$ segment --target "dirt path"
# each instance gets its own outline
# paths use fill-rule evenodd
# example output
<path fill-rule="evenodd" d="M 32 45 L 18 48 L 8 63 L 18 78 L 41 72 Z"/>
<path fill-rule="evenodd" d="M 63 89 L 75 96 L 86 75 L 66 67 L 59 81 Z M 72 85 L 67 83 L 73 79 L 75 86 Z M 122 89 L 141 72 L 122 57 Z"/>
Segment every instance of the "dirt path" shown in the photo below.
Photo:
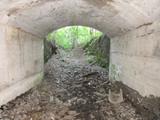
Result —
<path fill-rule="evenodd" d="M 70 53 L 66 53 L 62 51 L 60 55 L 53 56 L 45 66 L 45 77 L 42 84 L 31 90 L 27 93 L 19 97 L 15 100 L 6 105 L 1 107 L 0 112 L 0 119 L 5 120 L 143 120 L 140 116 L 136 114 L 134 109 L 129 102 L 125 101 L 119 105 L 113 105 L 108 102 L 108 91 L 112 84 L 108 80 L 108 74 L 105 69 L 101 68 L 97 66 L 91 66 L 86 62 L 86 58 L 82 55 L 83 51 L 79 50 L 75 51 Z"/>

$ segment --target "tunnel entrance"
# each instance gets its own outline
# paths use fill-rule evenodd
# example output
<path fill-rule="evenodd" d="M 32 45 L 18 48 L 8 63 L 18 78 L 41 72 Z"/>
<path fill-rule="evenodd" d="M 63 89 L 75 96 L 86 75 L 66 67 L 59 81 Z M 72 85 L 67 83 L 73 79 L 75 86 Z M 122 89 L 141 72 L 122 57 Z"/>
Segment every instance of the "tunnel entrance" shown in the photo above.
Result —
<path fill-rule="evenodd" d="M 160 0 L 144 0 L 140 1 L 136 0 L 53 0 L 1 0 L 0 3 L 0 76 L 0 106 L 3 106 L 0 110 L 0 119 L 14 119 L 22 120 L 23 118 L 29 120 L 46 119 L 72 119 L 69 115 L 73 116 L 77 119 L 96 119 L 101 120 L 105 119 L 104 116 L 114 120 L 120 119 L 124 120 L 129 119 L 138 119 L 136 114 L 134 108 L 130 103 L 137 107 L 138 113 L 141 113 L 145 120 L 160 120 L 160 98 L 158 98 L 160 95 L 160 59 L 159 55 L 160 45 L 159 39 L 160 29 Z M 102 72 L 106 65 L 94 61 L 104 61 L 101 56 L 95 57 L 90 57 L 89 60 L 83 59 L 85 55 L 77 56 L 80 51 L 84 53 L 83 49 L 74 50 L 73 52 L 66 53 L 65 51 L 61 52 L 53 57 L 46 63 L 45 68 L 49 69 L 42 83 L 44 69 L 43 52 L 44 46 L 43 38 L 50 32 L 65 26 L 69 26 L 71 25 L 81 25 L 93 27 L 107 34 L 111 40 L 110 46 L 110 67 L 109 74 L 110 80 L 120 81 L 122 90 L 118 90 L 114 95 L 114 97 L 109 95 L 113 93 L 113 91 L 107 89 L 112 85 L 105 76 L 104 80 L 103 78 L 108 72 Z M 110 96 L 110 97 L 120 98 L 119 101 L 126 100 L 118 106 L 113 105 L 109 103 L 115 104 L 116 102 L 110 99 L 104 99 Z M 41 82 L 41 85 L 36 88 L 32 89 L 29 93 L 17 98 L 15 102 L 12 100 L 34 87 Z M 99 44 L 95 44 L 95 47 L 100 44 L 99 48 L 103 48 L 103 42 Z M 107 84 L 106 89 L 99 85 L 100 80 L 102 85 Z M 121 95 L 123 90 L 126 99 L 122 99 Z M 64 79 L 64 75 L 67 80 L 63 82 L 58 81 Z M 57 65 L 58 67 L 54 72 L 54 74 L 51 73 Z M 71 86 L 62 88 L 64 82 L 66 86 Z M 73 90 L 77 94 L 67 94 L 69 93 L 73 93 Z M 60 96 L 66 96 L 67 100 Z M 56 76 L 57 71 L 60 71 L 58 75 Z M 106 79 L 106 83 L 101 82 Z M 131 111 L 128 115 L 126 111 Z M 94 48 L 92 44 L 90 48 Z M 60 88 L 60 90 L 56 90 L 56 88 Z M 86 105 L 88 109 L 84 109 Z M 49 67 L 46 68 L 47 63 Z M 64 105 L 65 107 L 61 106 L 60 104 Z M 7 104 L 10 100 L 11 103 Z"/>
<path fill-rule="evenodd" d="M 65 27 L 53 32 L 49 33 L 44 41 L 44 62 L 46 63 L 48 60 L 52 55 L 53 54 L 58 54 L 56 53 L 60 50 L 62 50 L 70 52 L 76 50 L 77 48 L 82 49 L 85 55 L 88 56 L 88 62 L 90 62 L 92 64 L 97 64 L 102 67 L 107 69 L 108 72 L 109 70 L 109 63 L 110 45 L 110 39 L 108 36 L 97 30 L 89 27 L 81 26 L 68 26 L 70 27 Z M 79 54 L 78 52 L 77 55 L 81 54 L 82 52 L 82 50 Z"/>
<path fill-rule="evenodd" d="M 55 32 L 55 31 L 46 36 L 44 43 L 44 59 L 45 63 L 44 68 L 44 77 L 42 83 L 22 96 L 19 97 L 5 106 L 2 106 L 2 119 L 9 118 L 7 119 L 22 120 L 110 120 L 130 120 L 128 119 L 138 120 L 136 119 L 142 120 L 141 116 L 135 112 L 135 108 L 131 104 L 129 101 L 124 101 L 122 90 L 120 90 L 109 81 L 109 62 L 110 44 L 110 40 L 108 36 L 92 28 L 85 27 L 79 26 L 74 26 L 61 29 Z"/>

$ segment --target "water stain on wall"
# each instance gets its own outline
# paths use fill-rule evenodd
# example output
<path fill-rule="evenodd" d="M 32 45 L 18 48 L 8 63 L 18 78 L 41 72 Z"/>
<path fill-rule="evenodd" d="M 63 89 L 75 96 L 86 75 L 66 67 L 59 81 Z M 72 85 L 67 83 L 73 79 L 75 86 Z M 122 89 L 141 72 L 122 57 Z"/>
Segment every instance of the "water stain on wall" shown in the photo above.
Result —
<path fill-rule="evenodd" d="M 114 1 L 112 0 L 85 0 L 83 1 L 87 2 L 92 5 L 97 6 L 95 7 L 101 8 L 110 3 Z"/>
<path fill-rule="evenodd" d="M 160 42 L 158 42 L 155 48 L 154 52 L 154 56 L 160 57 Z"/>

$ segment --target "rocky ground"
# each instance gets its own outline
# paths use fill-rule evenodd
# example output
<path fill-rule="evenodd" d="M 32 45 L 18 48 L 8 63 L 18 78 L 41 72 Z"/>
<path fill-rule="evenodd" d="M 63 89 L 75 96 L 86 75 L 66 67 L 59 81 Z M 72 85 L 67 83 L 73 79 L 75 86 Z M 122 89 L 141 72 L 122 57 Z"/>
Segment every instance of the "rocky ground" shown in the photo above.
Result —
<path fill-rule="evenodd" d="M 83 50 L 74 50 L 74 52 L 67 53 L 63 51 L 60 53 L 52 57 L 45 66 L 45 76 L 43 82 L 38 86 L 34 88 L 25 94 L 19 97 L 15 100 L 5 105 L 0 108 L 0 119 L 3 120 L 142 120 L 140 115 L 136 114 L 135 109 L 124 97 L 124 102 L 116 105 L 111 104 L 108 100 L 108 92 L 112 85 L 111 84 L 108 79 L 108 74 L 106 70 L 98 66 L 87 63 L 86 58 L 83 54 Z"/>

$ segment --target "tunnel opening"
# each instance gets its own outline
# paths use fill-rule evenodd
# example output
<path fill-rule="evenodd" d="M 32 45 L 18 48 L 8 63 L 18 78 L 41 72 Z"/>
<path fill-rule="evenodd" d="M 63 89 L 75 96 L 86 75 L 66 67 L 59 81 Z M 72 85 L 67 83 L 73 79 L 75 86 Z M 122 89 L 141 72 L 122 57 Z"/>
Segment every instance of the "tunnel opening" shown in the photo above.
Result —
<path fill-rule="evenodd" d="M 45 61 L 44 72 L 44 78 L 42 83 L 33 89 L 0 108 L 1 114 L 3 119 L 7 118 L 12 119 L 17 119 L 24 120 L 29 119 L 38 120 L 42 119 L 48 120 L 52 119 L 59 120 L 101 120 L 116 119 L 120 120 L 129 119 L 138 120 L 136 119 L 142 120 L 143 118 L 151 120 L 153 118 L 157 119 L 158 108 L 159 98 L 144 98 L 137 92 L 121 83 L 113 84 L 109 79 L 108 69 L 110 56 L 110 39 L 105 35 L 101 33 L 100 35 L 92 37 L 84 44 L 69 44 L 68 48 L 68 41 L 67 44 L 53 42 L 52 33 L 45 38 L 44 42 L 45 52 L 47 53 L 47 57 Z M 115 65 L 113 65 L 112 72 L 117 74 L 117 69 Z M 103 53 L 107 54 L 107 58 L 100 59 L 105 56 L 97 55 Z M 94 32 L 93 28 L 89 28 L 89 35 L 91 30 Z M 52 54 L 56 52 L 54 47 L 57 47 L 57 54 Z M 116 76 L 111 79 L 116 80 L 117 76 Z M 139 106 L 139 100 L 143 101 Z M 107 48 L 104 53 L 103 48 Z M 125 93 L 125 97 L 123 97 L 123 92 Z M 149 107 L 147 103 L 151 103 Z M 143 117 L 139 113 L 143 113 Z M 68 32 L 64 32 L 65 35 Z M 60 41 L 64 41 L 61 38 Z M 107 63 L 103 61 L 105 59 Z M 19 38 L 18 40 L 22 42 Z M 76 25 L 74 29 L 77 27 Z M 76 41 L 72 41 L 73 43 Z M 153 111 L 150 109 L 154 109 Z"/>
<path fill-rule="evenodd" d="M 15 101 L 11 103 L 14 104 L 21 103 L 15 111 L 19 109 L 23 109 L 28 113 L 27 109 L 34 108 L 30 112 L 28 116 L 24 116 L 20 119 L 30 119 L 37 120 L 41 119 L 70 120 L 105 120 L 117 118 L 118 119 L 131 118 L 136 119 L 141 118 L 140 115 L 136 114 L 133 106 L 129 102 L 123 102 L 122 89 L 119 94 L 119 89 L 113 94 L 119 98 L 111 98 L 114 96 L 111 96 L 113 88 L 111 81 L 109 81 L 109 76 L 108 71 L 109 65 L 110 39 L 105 35 L 99 32 L 92 28 L 88 28 L 80 26 L 74 26 L 73 28 L 71 27 L 65 28 L 49 34 L 45 39 L 44 43 L 45 47 L 44 52 L 46 55 L 44 69 L 44 78 L 42 83 L 34 89 L 29 92 L 30 94 L 24 96 L 24 98 L 18 98 L 22 101 Z M 112 107 L 113 104 L 117 104 L 122 103 L 119 107 Z M 119 114 L 125 113 L 125 116 L 119 116 Z M 17 119 L 18 114 L 13 117 Z M 130 111 L 134 112 L 133 116 Z M 111 99 L 105 99 L 109 97 Z M 8 110 L 12 113 L 15 113 L 9 110 Z M 128 113 L 126 111 L 129 109 Z M 81 34 L 79 30 L 81 30 Z"/>
<path fill-rule="evenodd" d="M 10 119 L 19 119 L 19 115 L 23 114 L 20 119 L 22 120 L 29 119 L 38 120 L 42 119 L 49 120 L 51 119 L 56 120 L 102 120 L 115 119 L 122 120 L 131 118 L 134 120 L 138 119 L 141 120 L 143 119 L 140 113 L 135 112 L 139 106 L 137 106 L 137 99 L 143 99 L 140 95 L 133 90 L 131 90 L 124 85 L 120 82 L 115 82 L 119 76 L 120 69 L 117 69 L 117 64 L 110 64 L 110 46 L 112 42 L 108 36 L 103 33 L 92 28 L 81 26 L 68 26 L 48 34 L 40 45 L 44 46 L 44 75 L 43 80 L 40 85 L 36 86 L 36 87 L 25 94 L 17 98 L 6 105 L 2 106 L 0 110 L 2 110 L 2 118 L 5 118 L 5 114 Z M 109 73 L 109 66 L 112 74 L 113 72 L 112 78 L 110 78 Z M 37 60 L 33 62 L 37 65 Z M 33 39 L 32 44 L 35 45 L 34 41 Z M 131 99 L 132 93 L 135 93 Z M 19 38 L 19 31 L 18 36 Z"/>
<path fill-rule="evenodd" d="M 108 36 L 101 32 L 93 28 L 88 27 L 84 26 L 67 26 L 69 27 L 64 27 L 55 31 L 52 32 L 47 35 L 44 41 L 44 62 L 46 63 L 48 60 L 52 55 L 53 54 L 57 54 L 57 51 L 61 51 L 70 52 L 78 49 L 80 50 L 81 48 L 81 52 L 76 54 L 85 54 L 87 57 L 87 61 L 91 64 L 97 64 L 102 67 L 107 69 L 107 73 L 109 70 L 109 63 L 110 45 L 110 39 Z"/>
<path fill-rule="evenodd" d="M 160 27 L 159 14 L 159 0 L 150 1 L 144 0 L 140 2 L 136 0 L 132 1 L 120 0 L 116 0 L 112 1 L 108 0 L 60 0 L 26 0 L 22 1 L 18 0 L 11 1 L 1 0 L 0 5 L 0 61 L 0 97 L 0 105 L 5 105 L 0 108 L 0 119 L 14 119 L 32 119 L 30 120 L 49 119 L 81 119 L 94 120 L 117 119 L 121 120 L 130 119 L 141 119 L 142 114 L 143 120 L 160 120 L 159 100 L 158 96 L 160 96 L 159 77 L 160 66 L 159 57 L 159 31 Z M 107 34 L 111 38 L 110 60 L 110 69 L 109 73 L 110 80 L 120 81 L 124 83 L 119 85 L 112 86 L 112 83 L 108 79 L 108 73 L 102 68 L 103 64 L 96 63 L 93 61 L 102 61 L 101 56 L 88 58 L 86 63 L 81 61 L 84 56 L 75 57 L 65 52 L 59 55 L 55 55 L 49 59 L 45 66 L 43 60 L 43 37 L 47 35 L 49 31 L 55 30 L 62 27 L 76 24 L 89 26 L 100 30 Z M 120 98 L 119 101 L 123 101 L 118 107 L 114 105 L 116 102 L 107 98 L 113 93 L 112 88 L 119 86 L 114 97 Z M 17 101 L 11 101 L 16 97 L 27 91 L 32 88 L 33 88 L 28 94 L 23 95 L 15 100 Z M 43 82 L 38 87 L 34 88 L 42 80 L 45 67 L 45 76 Z M 120 97 L 123 91 L 125 98 Z M 136 106 L 136 111 L 133 106 Z M 138 111 L 141 115 L 137 114 Z M 125 111 L 130 111 L 129 113 Z"/>
<path fill-rule="evenodd" d="M 122 90 L 111 82 L 109 79 L 109 70 L 110 40 L 108 36 L 92 28 L 88 28 L 80 26 L 76 26 L 72 27 L 68 27 L 51 33 L 45 38 L 44 43 L 44 57 L 45 61 L 44 70 L 44 76 L 43 80 L 41 84 L 32 89 L 27 93 L 17 98 L 16 100 L 12 101 L 5 106 L 1 106 L 2 114 L 2 118 L 5 118 L 5 114 L 10 119 L 19 119 L 23 120 L 27 119 L 38 120 L 79 120 L 103 120 L 114 119 L 123 120 L 126 118 L 141 119 L 141 116 L 135 112 L 135 108 L 131 104 L 129 101 L 124 101 Z M 22 114 L 24 116 L 19 116 Z"/>

